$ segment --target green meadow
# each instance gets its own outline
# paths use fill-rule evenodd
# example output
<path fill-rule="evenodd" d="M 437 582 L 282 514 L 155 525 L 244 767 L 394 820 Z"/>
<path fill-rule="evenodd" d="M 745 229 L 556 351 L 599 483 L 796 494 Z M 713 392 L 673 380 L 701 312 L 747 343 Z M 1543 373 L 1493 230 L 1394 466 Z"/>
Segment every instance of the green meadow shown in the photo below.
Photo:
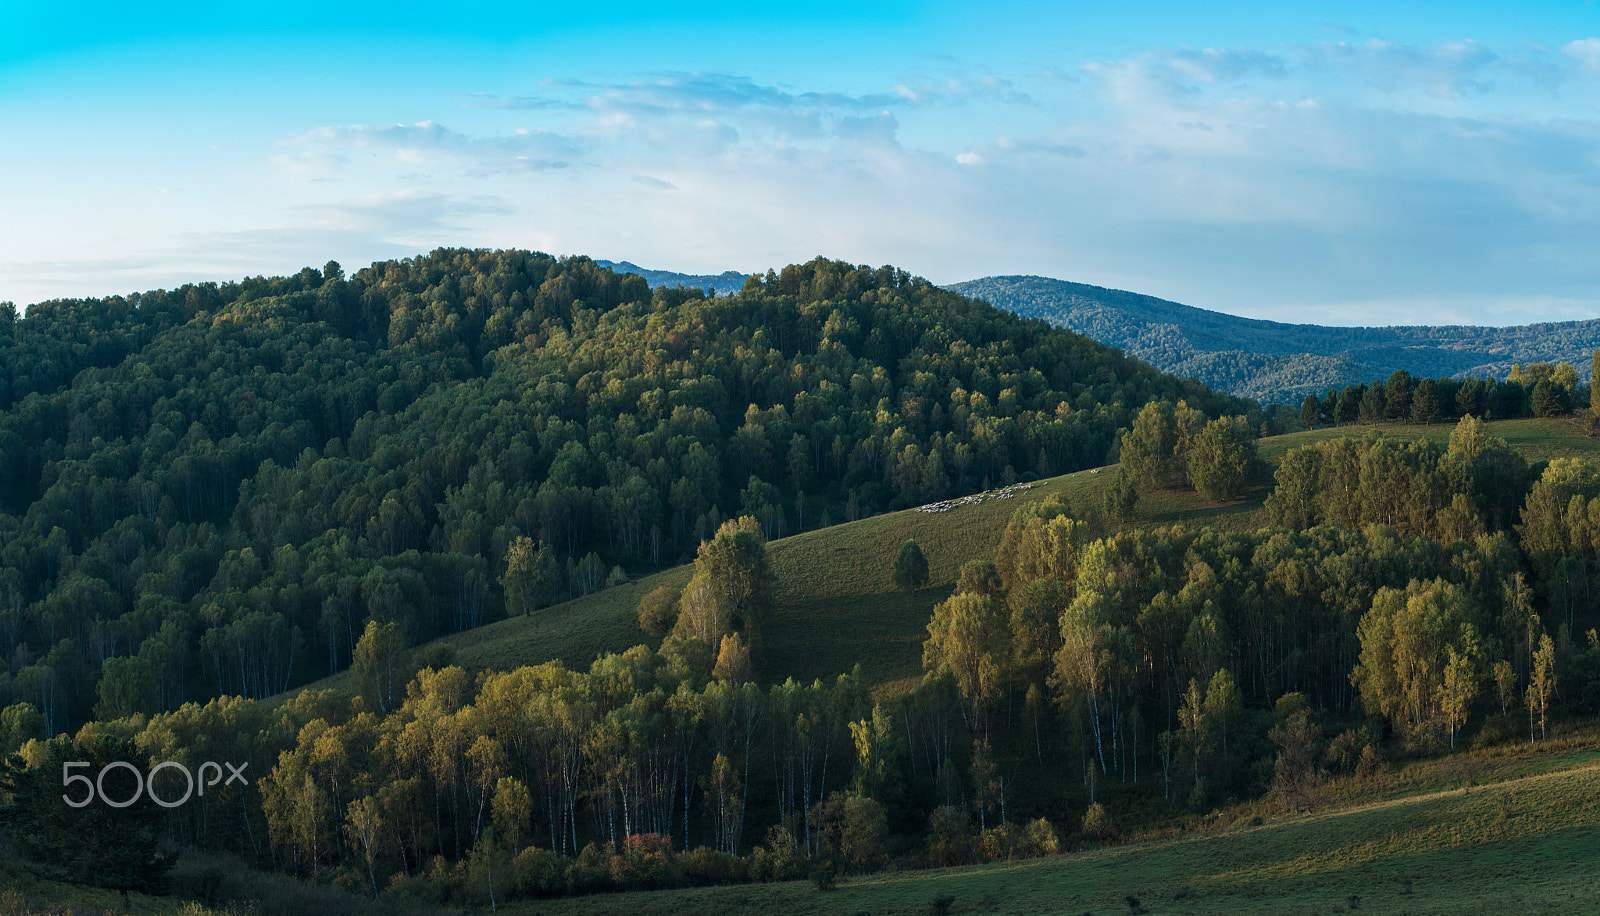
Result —
<path fill-rule="evenodd" d="M 948 913 L 1040 914 L 1126 914 L 1132 897 L 1150 914 L 1507 913 L 1595 911 L 1600 902 L 1600 751 L 1586 734 L 1583 748 L 1523 755 L 1477 755 L 1476 788 L 1460 775 L 1461 760 L 1423 761 L 1382 777 L 1330 786 L 1333 803 L 1311 813 L 1283 815 L 1261 801 L 1217 812 L 1193 829 L 1029 860 L 961 868 L 879 874 L 844 880 L 833 891 L 821 892 L 808 882 L 610 895 L 510 907 L 510 912 L 580 914 L 778 912 L 804 914 L 912 914 L 936 912 L 937 900 L 947 897 Z M 1418 793 L 1419 780 L 1433 787 Z"/>

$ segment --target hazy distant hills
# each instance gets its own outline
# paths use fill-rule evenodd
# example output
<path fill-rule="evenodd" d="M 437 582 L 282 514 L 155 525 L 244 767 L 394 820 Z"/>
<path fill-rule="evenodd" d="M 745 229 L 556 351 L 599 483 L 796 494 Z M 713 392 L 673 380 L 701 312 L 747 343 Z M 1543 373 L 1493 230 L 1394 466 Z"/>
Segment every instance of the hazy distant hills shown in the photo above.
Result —
<path fill-rule="evenodd" d="M 1197 379 L 1212 388 L 1270 403 L 1298 404 L 1308 394 L 1384 378 L 1401 368 L 1416 376 L 1505 376 L 1514 363 L 1568 361 L 1586 378 L 1593 352 L 1600 347 L 1600 319 L 1507 327 L 1443 326 L 1337 327 L 1250 319 L 1202 309 L 1141 294 L 1037 276 L 993 276 L 949 285 L 945 288 L 1025 316 L 1041 318 L 1119 348 L 1167 373 Z M 695 275 L 643 268 L 631 263 L 597 260 L 596 265 L 643 277 L 650 286 L 713 288 L 720 296 L 739 292 L 747 276 L 734 270 L 718 275 Z"/>
<path fill-rule="evenodd" d="M 596 260 L 595 264 L 621 274 L 635 274 L 644 278 L 651 288 L 659 286 L 675 287 L 679 286 L 706 289 L 715 289 L 718 296 L 740 292 L 747 278 L 747 274 L 730 270 L 718 275 L 689 275 L 671 271 L 646 269 L 627 261 L 619 262 Z"/>
<path fill-rule="evenodd" d="M 1600 347 L 1600 319 L 1499 328 L 1466 326 L 1333 327 L 1242 318 L 1134 293 L 1036 276 L 994 276 L 953 284 L 946 288 L 1026 316 L 1042 318 L 1120 348 L 1168 373 L 1198 379 L 1210 387 L 1268 402 L 1297 403 L 1307 394 L 1386 377 L 1399 368 L 1418 376 L 1504 376 L 1512 364 L 1539 361 L 1568 361 L 1585 377 L 1594 350 Z"/>

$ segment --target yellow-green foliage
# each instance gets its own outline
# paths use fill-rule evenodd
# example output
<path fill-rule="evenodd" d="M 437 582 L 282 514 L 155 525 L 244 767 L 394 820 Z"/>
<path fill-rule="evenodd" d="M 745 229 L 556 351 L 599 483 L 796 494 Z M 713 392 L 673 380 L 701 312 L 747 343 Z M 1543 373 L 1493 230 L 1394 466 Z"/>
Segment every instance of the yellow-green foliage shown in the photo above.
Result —
<path fill-rule="evenodd" d="M 763 627 L 763 655 L 756 672 L 761 681 L 828 679 L 859 664 L 880 697 L 904 692 L 921 676 L 922 646 L 933 607 L 950 594 L 963 562 L 992 558 L 1010 516 L 1021 504 L 1058 494 L 1080 510 L 1099 507 L 1116 478 L 1116 466 L 1046 480 L 1007 499 L 992 499 L 942 512 L 900 511 L 781 539 L 767 546 L 775 578 L 773 609 Z M 558 659 L 580 670 L 603 652 L 619 652 L 650 638 L 638 628 L 637 607 L 644 595 L 661 585 L 682 589 L 693 569 L 686 565 L 520 617 L 445 638 L 460 665 L 501 670 Z M 1188 489 L 1159 490 L 1142 495 L 1131 523 L 1140 526 L 1204 524 L 1231 530 L 1250 530 L 1266 523 L 1261 504 L 1269 489 L 1260 486 L 1245 499 L 1218 508 Z M 1560 420 L 1522 419 L 1488 423 L 1489 432 L 1523 452 L 1530 462 L 1565 456 L 1600 458 L 1600 440 L 1587 438 L 1575 424 Z M 894 586 L 891 569 L 901 545 L 914 538 L 930 562 L 929 585 L 912 596 Z M 1293 447 L 1337 438 L 1364 435 L 1370 427 L 1354 425 L 1267 438 L 1257 442 L 1261 458 L 1272 467 Z M 1399 438 L 1428 438 L 1448 446 L 1451 425 L 1379 424 L 1382 434 Z M 341 684 L 342 676 L 314 686 Z"/>

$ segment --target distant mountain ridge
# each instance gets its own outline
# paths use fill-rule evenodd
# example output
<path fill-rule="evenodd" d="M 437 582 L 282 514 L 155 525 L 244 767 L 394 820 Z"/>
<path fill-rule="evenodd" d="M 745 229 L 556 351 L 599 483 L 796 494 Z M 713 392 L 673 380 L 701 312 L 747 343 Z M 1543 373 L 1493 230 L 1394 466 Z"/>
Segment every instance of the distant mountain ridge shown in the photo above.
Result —
<path fill-rule="evenodd" d="M 716 290 L 717 295 L 726 295 L 739 292 L 743 287 L 749 274 L 730 270 L 717 275 L 691 275 L 671 271 L 646 269 L 627 261 L 615 262 L 604 260 L 594 260 L 596 264 L 620 274 L 635 274 L 643 277 L 651 288 L 662 286 L 673 287 L 677 286 Z"/>
<path fill-rule="evenodd" d="M 1163 371 L 1200 380 L 1208 386 L 1268 403 L 1298 403 L 1307 394 L 1384 378 L 1401 368 L 1416 376 L 1469 376 L 1504 377 L 1514 363 L 1567 361 L 1586 377 L 1593 351 L 1600 347 L 1600 318 L 1502 328 L 1465 326 L 1334 327 L 1243 318 L 1130 292 L 1036 276 L 992 276 L 949 285 L 945 288 L 1028 317 L 1041 318 L 1120 348 Z"/>

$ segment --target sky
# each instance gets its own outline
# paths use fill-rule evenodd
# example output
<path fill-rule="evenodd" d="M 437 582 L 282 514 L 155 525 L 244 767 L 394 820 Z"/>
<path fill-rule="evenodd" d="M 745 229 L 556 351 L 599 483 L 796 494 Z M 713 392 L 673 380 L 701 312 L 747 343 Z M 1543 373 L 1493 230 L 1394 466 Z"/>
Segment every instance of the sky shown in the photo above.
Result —
<path fill-rule="evenodd" d="M 236 0 L 145 4 L 0 0 L 0 299 L 26 303 L 286 273 L 337 259 L 348 270 L 445 246 L 524 248 L 694 273 L 755 272 L 821 256 L 874 266 L 892 264 L 940 284 L 999 274 L 1031 274 L 1124 289 L 1238 315 L 1323 324 L 1513 324 L 1600 316 L 1600 7 L 1590 0 L 1523 5 L 1469 2 L 1235 3 L 820 2 L 774 8 L 749 3 L 327 2 Z"/>

